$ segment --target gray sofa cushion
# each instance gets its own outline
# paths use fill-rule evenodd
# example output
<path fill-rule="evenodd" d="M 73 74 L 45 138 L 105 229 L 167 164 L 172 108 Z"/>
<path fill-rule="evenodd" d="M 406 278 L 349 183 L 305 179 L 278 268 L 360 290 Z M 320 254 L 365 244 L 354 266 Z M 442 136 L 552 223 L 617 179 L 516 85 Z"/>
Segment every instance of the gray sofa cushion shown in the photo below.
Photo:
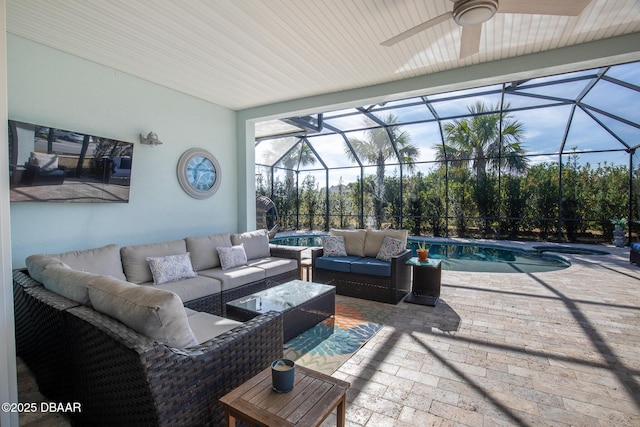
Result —
<path fill-rule="evenodd" d="M 265 270 L 266 277 L 270 277 L 289 272 L 293 270 L 297 270 L 298 266 L 297 261 L 293 259 L 289 259 L 269 257 L 250 260 L 247 265 L 253 267 L 257 267 Z"/>
<path fill-rule="evenodd" d="M 189 310 L 187 313 L 187 318 L 190 326 L 197 340 L 198 344 L 201 344 L 242 324 L 242 322 L 235 321 L 230 319 L 218 316 L 208 313 Z"/>
<path fill-rule="evenodd" d="M 88 289 L 93 281 L 103 276 L 72 269 L 67 266 L 63 266 L 53 263 L 47 266 L 42 273 L 42 282 L 45 288 L 74 301 L 87 306 L 91 306 Z"/>
<path fill-rule="evenodd" d="M 72 268 L 77 270 L 102 275 L 115 277 L 121 280 L 126 280 L 121 261 L 120 254 L 120 247 L 116 244 L 109 245 L 92 249 L 73 251 L 54 255 Z"/>
<path fill-rule="evenodd" d="M 271 255 L 270 250 L 268 234 L 268 230 L 257 230 L 255 231 L 247 232 L 239 234 L 233 234 L 231 237 L 231 241 L 233 245 L 239 245 L 243 243 L 246 254 L 248 260 L 259 258 L 267 257 Z"/>
<path fill-rule="evenodd" d="M 233 268 L 226 270 L 219 268 L 204 270 L 198 272 L 200 276 L 212 277 L 219 280 L 222 284 L 222 291 L 233 289 L 246 284 L 265 279 L 266 275 L 265 270 L 257 267 L 242 266 L 240 267 Z"/>
<path fill-rule="evenodd" d="M 26 266 L 31 277 L 39 282 L 43 282 L 42 274 L 47 266 L 52 265 L 64 266 L 68 267 L 65 263 L 58 258 L 50 255 L 39 254 L 35 254 L 26 258 Z"/>
<path fill-rule="evenodd" d="M 152 244 L 125 246 L 120 249 L 123 270 L 127 281 L 138 284 L 152 281 L 153 277 L 146 257 L 161 257 L 169 255 L 183 254 L 187 252 L 185 239 Z"/>
<path fill-rule="evenodd" d="M 197 340 L 189 325 L 183 303 L 177 295 L 168 291 L 149 286 L 140 286 L 118 280 L 110 277 L 103 276 L 98 280 L 93 280 L 89 289 L 89 295 L 91 303 L 96 310 L 120 321 L 135 330 L 158 342 L 164 343 L 172 347 L 184 348 L 197 345 Z"/>
<path fill-rule="evenodd" d="M 231 235 L 228 233 L 222 233 L 213 235 L 193 237 L 189 237 L 185 239 L 187 249 L 191 254 L 191 259 L 193 267 L 196 271 L 213 268 L 220 267 L 220 261 L 217 249 L 219 247 L 228 247 L 232 246 L 231 239 Z"/>
<path fill-rule="evenodd" d="M 211 295 L 221 292 L 221 283 L 219 280 L 209 277 L 198 276 L 193 278 L 157 285 L 155 287 L 173 292 L 179 296 L 183 302 L 187 302 Z M 153 285 L 153 283 L 145 283 L 142 285 Z"/>

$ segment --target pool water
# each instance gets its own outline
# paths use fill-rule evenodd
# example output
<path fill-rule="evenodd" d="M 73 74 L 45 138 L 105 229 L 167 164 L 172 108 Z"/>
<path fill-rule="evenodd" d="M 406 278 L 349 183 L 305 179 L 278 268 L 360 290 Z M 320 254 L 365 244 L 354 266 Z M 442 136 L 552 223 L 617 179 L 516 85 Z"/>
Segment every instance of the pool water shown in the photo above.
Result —
<path fill-rule="evenodd" d="M 552 255 L 547 255 L 537 251 L 528 251 L 503 247 L 496 245 L 433 241 L 422 239 L 407 238 L 407 248 L 412 250 L 416 257 L 417 241 L 426 241 L 429 252 L 429 258 L 442 259 L 442 265 L 444 270 L 502 273 L 530 273 L 560 270 L 569 267 L 570 263 L 562 258 Z M 271 243 L 284 245 L 301 246 L 322 246 L 322 235 L 302 235 L 298 236 L 278 237 L 271 239 Z"/>

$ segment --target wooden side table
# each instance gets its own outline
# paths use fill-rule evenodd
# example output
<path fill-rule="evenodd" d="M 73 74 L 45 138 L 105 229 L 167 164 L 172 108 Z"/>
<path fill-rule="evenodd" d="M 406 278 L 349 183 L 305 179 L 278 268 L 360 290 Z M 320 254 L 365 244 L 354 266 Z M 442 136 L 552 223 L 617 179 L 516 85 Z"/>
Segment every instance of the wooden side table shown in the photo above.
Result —
<path fill-rule="evenodd" d="M 319 426 L 333 410 L 337 408 L 337 427 L 344 427 L 345 423 L 346 403 L 346 393 L 350 385 L 349 383 L 301 366 L 295 365 L 295 381 L 293 390 L 287 393 L 277 393 L 272 388 L 271 367 L 264 370 L 220 399 L 225 408 L 227 424 L 230 427 L 235 427 L 237 418 L 245 422 L 267 427 L 296 426 L 306 427 Z"/>
<path fill-rule="evenodd" d="M 311 259 L 305 258 L 301 260 L 300 265 L 300 280 L 312 281 L 311 280 L 311 269 L 312 263 Z"/>
<path fill-rule="evenodd" d="M 441 260 L 437 259 L 428 259 L 425 261 L 421 261 L 415 257 L 405 262 L 413 267 L 413 275 L 412 290 L 405 299 L 405 302 L 424 305 L 435 306 L 439 298 L 441 289 Z"/>

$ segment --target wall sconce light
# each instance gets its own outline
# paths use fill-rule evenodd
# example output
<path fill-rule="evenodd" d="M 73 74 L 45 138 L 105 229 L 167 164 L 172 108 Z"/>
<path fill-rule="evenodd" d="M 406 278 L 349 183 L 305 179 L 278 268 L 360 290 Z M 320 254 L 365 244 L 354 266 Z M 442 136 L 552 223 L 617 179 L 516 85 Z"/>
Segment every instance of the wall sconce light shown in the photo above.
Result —
<path fill-rule="evenodd" d="M 140 134 L 140 143 L 148 145 L 155 146 L 163 144 L 158 138 L 158 137 L 156 133 L 152 131 L 153 132 L 149 132 L 145 137 L 143 134 Z"/>

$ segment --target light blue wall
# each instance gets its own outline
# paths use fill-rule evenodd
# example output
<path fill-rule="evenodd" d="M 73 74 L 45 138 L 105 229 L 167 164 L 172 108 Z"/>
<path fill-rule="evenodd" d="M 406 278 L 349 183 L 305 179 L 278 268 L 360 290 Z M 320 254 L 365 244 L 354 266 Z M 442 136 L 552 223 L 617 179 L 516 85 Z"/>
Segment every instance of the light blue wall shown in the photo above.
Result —
<path fill-rule="evenodd" d="M 237 171 L 236 114 L 230 110 L 9 34 L 7 43 L 8 69 L 8 110 L 10 119 L 51 126 L 135 143 L 129 204 L 113 204 L 11 203 L 12 260 L 14 268 L 24 266 L 25 257 L 34 253 L 47 253 L 95 247 L 114 242 L 122 245 L 152 242 L 216 232 L 235 232 L 238 228 L 238 201 L 239 193 Z M 222 184 L 217 193 L 209 199 L 195 200 L 181 190 L 176 177 L 176 166 L 181 153 L 192 147 L 206 148 L 217 157 L 222 169 Z M 158 134 L 164 145 L 152 147 L 139 144 L 139 135 L 152 130 Z"/>

